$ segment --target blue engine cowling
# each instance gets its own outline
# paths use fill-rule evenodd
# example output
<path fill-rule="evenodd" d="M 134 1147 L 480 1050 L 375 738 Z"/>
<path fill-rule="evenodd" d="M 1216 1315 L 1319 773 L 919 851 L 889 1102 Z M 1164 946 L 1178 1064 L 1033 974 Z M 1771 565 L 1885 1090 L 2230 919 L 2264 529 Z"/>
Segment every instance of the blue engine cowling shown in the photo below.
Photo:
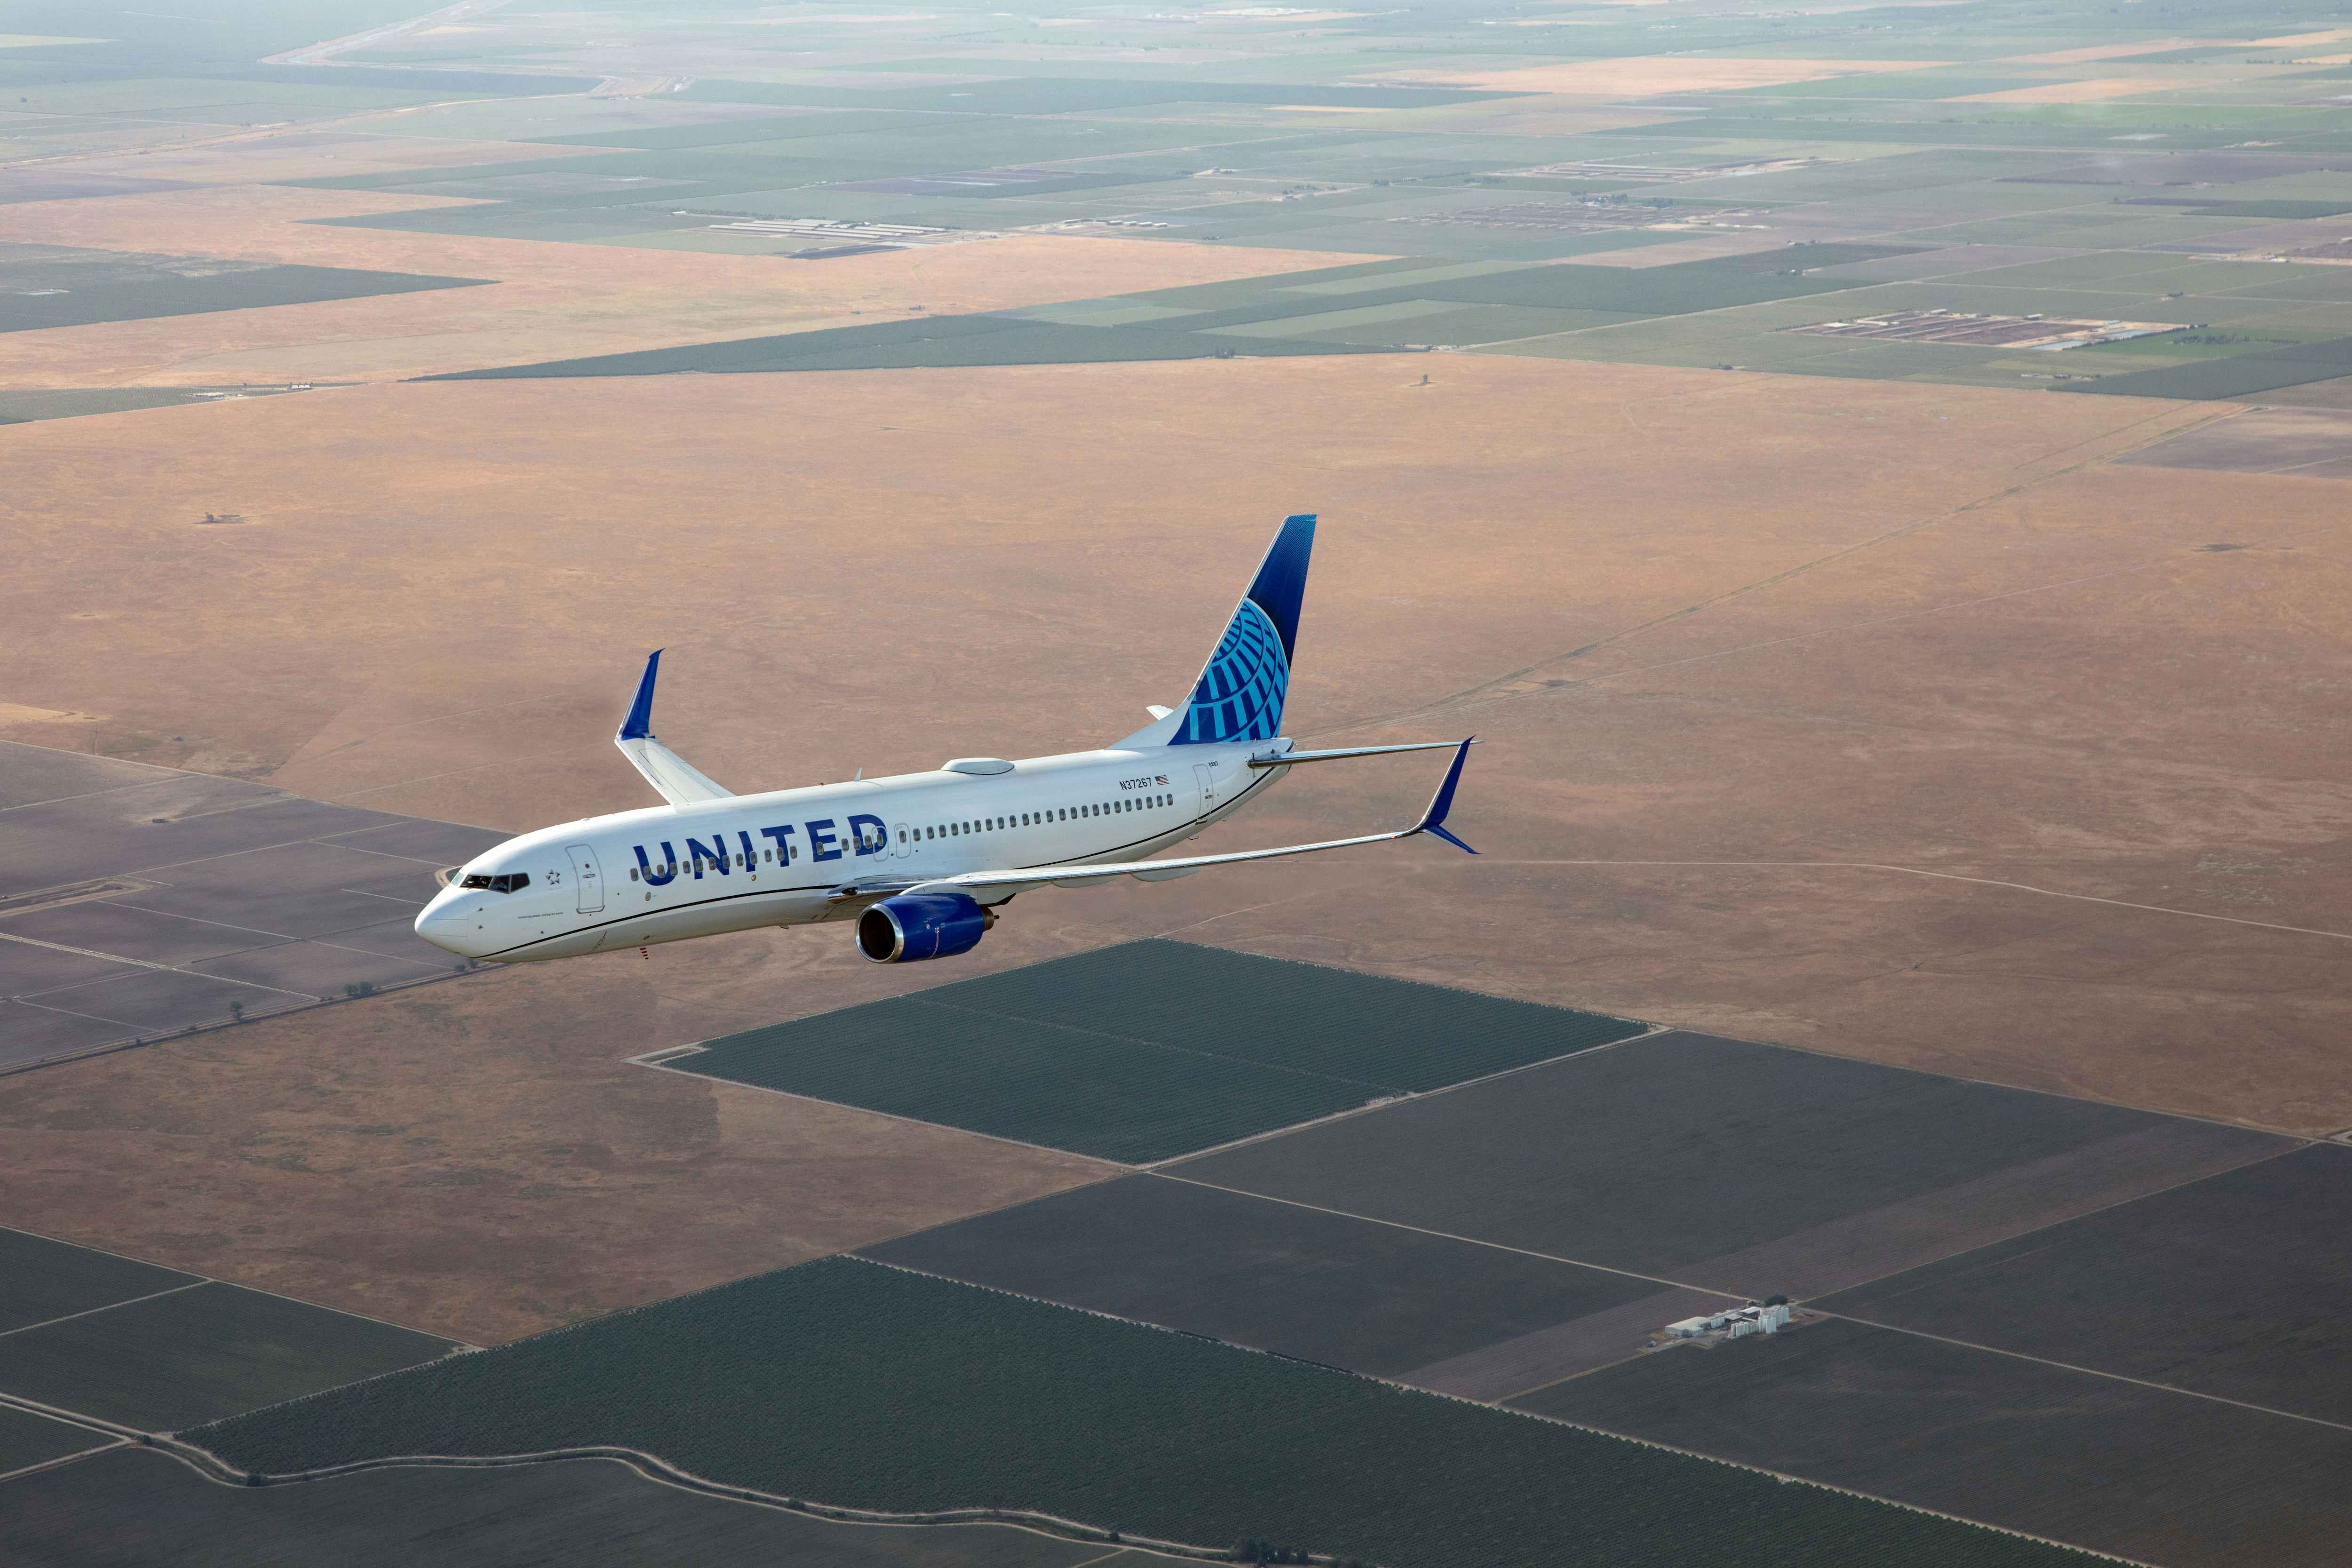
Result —
<path fill-rule="evenodd" d="M 961 893 L 899 894 L 871 906 L 859 916 L 856 937 L 861 952 L 872 962 L 887 963 L 920 961 L 961 954 L 975 946 L 994 919 L 993 912 Z"/>

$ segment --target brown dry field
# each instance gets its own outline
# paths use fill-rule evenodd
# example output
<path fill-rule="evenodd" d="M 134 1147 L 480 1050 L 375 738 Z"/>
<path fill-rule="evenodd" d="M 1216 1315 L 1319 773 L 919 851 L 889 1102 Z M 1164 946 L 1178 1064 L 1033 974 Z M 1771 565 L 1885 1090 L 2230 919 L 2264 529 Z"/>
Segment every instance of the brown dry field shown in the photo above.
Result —
<path fill-rule="evenodd" d="M 35 388 L 387 379 L 839 325 L 1010 308 L 1369 260 L 1372 258 L 1067 236 L 1024 236 L 816 262 L 597 245 L 488 238 L 323 226 L 316 220 L 464 204 L 405 195 L 220 184 L 176 191 L 0 205 L 0 241 L 489 279 L 488 286 L 0 334 L 0 386 Z"/>
<path fill-rule="evenodd" d="M 546 142 L 512 142 L 302 127 L 292 130 L 222 135 L 195 143 L 119 156 L 76 158 L 69 165 L 73 172 L 189 181 L 203 184 L 261 184 L 446 168 L 458 169 L 501 163 L 609 154 L 611 148 Z M 352 118 L 355 124 L 373 123 L 386 117 L 372 114 Z"/>
<path fill-rule="evenodd" d="M 1688 56 L 1656 56 L 1589 60 L 1540 66 L 1442 72 L 1420 70 L 1390 73 L 1397 79 L 1497 90 L 1582 97 L 1641 97 L 1792 84 L 1853 74 L 1924 69 L 1942 62 L 1912 60 L 1812 59 Z"/>
<path fill-rule="evenodd" d="M 699 767 L 742 791 L 1099 743 L 1179 696 L 1279 515 L 1324 514 L 1289 728 L 1331 744 L 1480 733 L 1454 821 L 1483 858 L 1422 841 L 1147 887 L 1027 894 L 971 959 L 901 971 L 864 964 L 843 927 L 753 933 L 467 979 L 0 1081 L 10 1222 L 486 1341 L 1085 1181 L 1099 1165 L 622 1065 L 622 1057 L 1140 935 L 1171 934 L 2125 1103 L 2309 1132 L 2352 1125 L 2344 696 L 2352 687 L 2344 484 L 2108 463 L 2226 411 L 2210 405 L 1493 357 L 1361 357 L 902 372 L 380 385 L 6 427 L 0 523 L 26 545 L 1 589 L 0 697 L 96 720 L 9 724 L 7 738 L 258 777 L 320 797 L 512 829 L 651 802 L 608 740 L 646 648 L 669 647 L 656 728 Z M 1305 772 L 1202 847 L 1286 841 L 1408 819 L 1433 780 L 1420 758 Z M 208 508 L 253 517 L 245 528 L 190 527 Z"/>
<path fill-rule="evenodd" d="M 428 988 L 378 1007 L 346 1005 L 0 1080 L 0 1118 L 11 1148 L 0 1199 L 10 1224 L 480 1343 L 492 1343 L 1041 1196 L 1111 1173 L 1098 1163 L 836 1106 L 627 1065 L 662 1005 L 656 992 L 549 970 L 501 972 Z"/>
<path fill-rule="evenodd" d="M 2093 79 L 1961 96 L 1946 100 L 1955 102 L 2023 103 L 2078 103 L 2147 95 L 2178 89 L 2185 84 L 2181 79 L 2134 77 Z"/>
<path fill-rule="evenodd" d="M 2232 47 L 2230 40 L 2205 38 L 2174 38 L 2088 47 L 2008 58 L 2001 63 L 2058 65 L 2086 63 L 2219 46 Z"/>

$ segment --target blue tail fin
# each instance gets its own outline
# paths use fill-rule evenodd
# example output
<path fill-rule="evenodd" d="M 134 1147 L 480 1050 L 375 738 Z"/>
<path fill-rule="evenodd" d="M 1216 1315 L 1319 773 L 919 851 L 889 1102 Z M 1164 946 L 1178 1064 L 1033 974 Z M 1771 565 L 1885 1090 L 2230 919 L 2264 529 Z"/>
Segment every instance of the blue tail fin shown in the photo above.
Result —
<path fill-rule="evenodd" d="M 1280 731 L 1317 518 L 1310 513 L 1286 518 L 1202 673 L 1168 742 L 1172 745 L 1269 740 Z"/>

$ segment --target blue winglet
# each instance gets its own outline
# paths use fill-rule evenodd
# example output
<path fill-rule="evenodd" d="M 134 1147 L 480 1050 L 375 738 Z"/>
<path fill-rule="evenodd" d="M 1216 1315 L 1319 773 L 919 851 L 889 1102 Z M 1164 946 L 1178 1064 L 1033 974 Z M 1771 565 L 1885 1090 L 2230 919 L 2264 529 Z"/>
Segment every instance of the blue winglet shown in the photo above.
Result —
<path fill-rule="evenodd" d="M 1451 807 L 1469 748 L 1475 742 L 1473 736 L 1465 740 L 1457 750 L 1456 755 L 1443 782 L 1433 797 L 1424 817 L 1413 831 L 1430 833 L 1473 855 L 1479 853 L 1444 827 L 1444 824 Z"/>
<path fill-rule="evenodd" d="M 662 650 L 656 649 L 649 656 L 633 702 L 618 733 L 618 739 L 625 740 L 651 738 L 650 715 L 658 664 Z"/>

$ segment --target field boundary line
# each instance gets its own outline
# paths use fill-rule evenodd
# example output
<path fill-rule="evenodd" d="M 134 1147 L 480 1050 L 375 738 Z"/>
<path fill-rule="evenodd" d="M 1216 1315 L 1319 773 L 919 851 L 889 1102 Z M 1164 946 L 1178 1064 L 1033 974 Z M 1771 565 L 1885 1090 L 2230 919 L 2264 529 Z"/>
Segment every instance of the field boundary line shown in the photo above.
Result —
<path fill-rule="evenodd" d="M 64 1467 L 101 1453 L 135 1446 L 131 1439 L 114 1436 L 111 1440 L 89 1448 L 58 1456 L 8 1471 L 0 1473 L 0 1484 Z"/>
<path fill-rule="evenodd" d="M 1886 1272 L 1824 1294 L 1824 1298 L 1852 1290 L 1864 1289 L 1917 1268 L 1928 1268 L 1987 1248 L 2031 1237 L 2223 1176 L 2295 1153 L 2313 1145 L 2313 1141 L 2304 1140 L 2287 1148 L 2276 1150 L 2234 1164 L 2189 1176 L 2142 1194 L 2116 1199 L 2076 1214 L 1933 1259 L 1927 1263 L 1891 1269 Z"/>
<path fill-rule="evenodd" d="M 1646 1022 L 1644 1029 L 1632 1035 L 1569 1051 L 1558 1056 L 1508 1067 L 1468 1079 L 1420 1091 L 1405 1090 L 1388 1098 L 1244 1137 L 1141 1165 L 1139 1171 L 1159 1174 L 1164 1167 L 1223 1152 L 1327 1124 L 1466 1089 L 1588 1055 L 1649 1039 L 1664 1033 L 1682 1032 L 1668 1025 Z"/>
<path fill-rule="evenodd" d="M 971 1137 L 976 1137 L 1018 1148 L 1108 1165 L 1128 1173 L 1140 1172 L 1141 1167 L 1105 1156 L 1084 1153 L 890 1111 L 882 1110 L 794 1090 L 781 1089 L 708 1073 L 696 1073 L 642 1057 L 625 1058 L 625 1063 L 651 1070 L 671 1072 L 708 1084 L 726 1084 L 758 1092 L 775 1094 L 815 1104 L 883 1117 L 899 1122 Z"/>
<path fill-rule="evenodd" d="M 2352 1424 L 2298 1413 L 2120 1373 L 1958 1339 L 1830 1310 L 1814 1307 L 1825 1316 L 1876 1329 L 2021 1361 L 2084 1375 L 2116 1381 L 2162 1393 L 2174 1394 L 2277 1417 L 2315 1425 L 2352 1434 Z"/>
<path fill-rule="evenodd" d="M 156 1436 L 142 1429 L 64 1407 L 51 1405 L 21 1394 L 0 1391 L 0 1405 L 110 1436 L 136 1440 Z"/>
<path fill-rule="evenodd" d="M 245 985 L 283 995 L 300 997 L 314 1001 L 321 999 L 311 994 L 246 981 L 237 981 L 226 976 L 211 974 L 158 962 L 115 954 L 21 936 L 11 932 L 0 931 L 0 940 L 94 959 L 187 976 Z M 54 1009 L 59 1011 L 71 1011 L 67 1009 Z"/>
<path fill-rule="evenodd" d="M 220 1277 L 207 1276 L 191 1270 L 173 1269 L 171 1266 L 155 1263 L 151 1259 L 135 1258 L 110 1249 L 71 1241 L 19 1226 L 0 1225 L 0 1229 L 101 1255 L 147 1266 L 194 1276 L 187 1286 L 173 1287 L 170 1290 L 151 1293 L 154 1295 L 162 1295 L 204 1284 L 216 1284 L 289 1301 L 304 1307 L 373 1322 L 386 1327 L 443 1342 L 454 1347 L 448 1353 L 472 1352 L 484 1347 L 446 1335 L 439 1334 L 350 1310 L 330 1306 L 302 1298 L 292 1296 L 266 1288 Z M 141 1434 L 142 1429 L 101 1423 L 110 1430 L 120 1430 L 135 1436 Z M 24 1401 L 22 1396 L 0 1391 L 0 1402 L 14 1400 L 30 1405 L 37 1402 Z M 110 1303 L 111 1306 L 126 1305 L 128 1301 Z M 150 1298 L 141 1297 L 131 1300 L 145 1300 Z"/>
<path fill-rule="evenodd" d="M 207 1278 L 198 1277 L 184 1283 L 150 1293 L 107 1303 L 100 1306 L 6 1330 L 0 1330 L 0 1337 L 6 1337 L 111 1310 L 117 1308 L 185 1291 L 214 1281 Z"/>
<path fill-rule="evenodd" d="M 1421 1226 L 1189 1177 L 1168 1171 L 1150 1171 L 1142 1173 L 1209 1189 L 1396 1229 L 1643 1280 L 1668 1289 L 1687 1290 L 1730 1299 L 1745 1300 L 1736 1293 L 1633 1270 L 1599 1264 L 1501 1243 Z"/>

